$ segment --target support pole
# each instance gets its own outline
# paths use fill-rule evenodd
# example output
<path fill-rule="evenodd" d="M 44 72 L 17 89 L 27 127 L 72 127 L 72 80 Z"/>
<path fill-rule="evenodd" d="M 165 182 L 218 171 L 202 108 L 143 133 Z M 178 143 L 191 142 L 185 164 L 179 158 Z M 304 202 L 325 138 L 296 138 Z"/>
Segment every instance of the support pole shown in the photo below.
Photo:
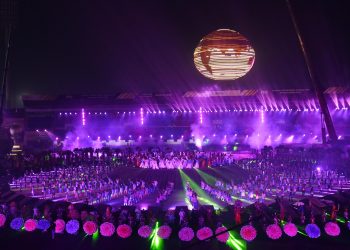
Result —
<path fill-rule="evenodd" d="M 9 55 L 10 45 L 11 39 L 12 29 L 11 25 L 9 25 L 6 36 L 7 38 L 7 45 L 5 53 L 5 62 L 3 71 L 3 75 L 1 89 L 1 93 L 0 112 L 0 127 L 2 126 L 3 122 L 3 117 L 4 109 L 6 104 L 6 100 L 7 82 L 8 67 L 9 61 Z"/>
<path fill-rule="evenodd" d="M 327 103 L 322 91 L 321 85 L 319 80 L 315 74 L 309 56 L 305 47 L 304 42 L 299 29 L 293 10 L 289 0 L 286 0 L 287 5 L 297 37 L 301 48 L 308 72 L 312 85 L 318 99 L 321 111 L 321 122 L 323 122 L 322 116 L 323 116 L 329 136 L 330 142 L 334 143 L 338 140 L 332 119 L 328 108 Z"/>

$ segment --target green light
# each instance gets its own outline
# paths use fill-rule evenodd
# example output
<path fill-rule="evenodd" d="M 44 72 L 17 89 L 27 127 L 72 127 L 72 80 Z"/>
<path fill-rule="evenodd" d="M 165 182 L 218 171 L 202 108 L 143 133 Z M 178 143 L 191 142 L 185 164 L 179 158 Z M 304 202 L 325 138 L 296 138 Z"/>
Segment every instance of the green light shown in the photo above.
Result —
<path fill-rule="evenodd" d="M 254 202 L 251 201 L 240 197 L 234 196 L 230 196 L 235 200 L 239 200 L 245 203 L 249 204 L 253 204 Z"/>
<path fill-rule="evenodd" d="M 208 205 L 212 205 L 216 208 L 222 208 L 221 206 L 214 201 L 212 199 L 206 192 L 202 190 L 200 186 L 194 181 L 186 174 L 185 174 L 183 170 L 179 169 L 177 170 L 179 170 L 182 181 L 182 184 L 185 191 L 186 189 L 186 183 L 188 182 L 190 186 L 198 195 L 198 200 L 201 200 L 204 204 Z"/>
<path fill-rule="evenodd" d="M 215 186 L 216 182 L 216 178 L 206 173 L 199 169 L 195 169 L 201 177 L 205 182 L 212 186 Z"/>
<path fill-rule="evenodd" d="M 98 240 L 99 234 L 98 229 L 92 236 L 93 243 L 94 243 Z"/>
<path fill-rule="evenodd" d="M 300 226 L 296 225 L 298 230 L 298 233 L 304 236 L 309 236 L 303 232 L 303 228 Z"/>
<path fill-rule="evenodd" d="M 233 149 L 233 151 L 237 151 L 238 147 L 236 146 L 234 146 Z"/>
<path fill-rule="evenodd" d="M 163 241 L 157 234 L 157 233 L 159 229 L 159 222 L 156 222 L 156 225 L 152 233 L 149 238 L 150 241 L 151 239 L 151 244 L 150 249 L 153 250 L 158 250 L 163 249 Z"/>
<path fill-rule="evenodd" d="M 247 249 L 246 242 L 243 240 L 238 239 L 238 234 L 235 232 L 231 232 L 230 230 L 229 235 L 230 235 L 228 240 L 226 244 L 232 249 L 236 250 L 245 250 Z"/>

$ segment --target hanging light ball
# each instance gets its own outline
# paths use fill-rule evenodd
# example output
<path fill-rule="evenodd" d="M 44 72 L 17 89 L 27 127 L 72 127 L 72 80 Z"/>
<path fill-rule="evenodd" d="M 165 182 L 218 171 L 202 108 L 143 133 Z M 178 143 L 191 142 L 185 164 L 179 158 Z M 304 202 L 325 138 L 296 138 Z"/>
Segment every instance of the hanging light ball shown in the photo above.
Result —
<path fill-rule="evenodd" d="M 242 35 L 236 31 L 228 29 L 219 29 L 205 36 L 199 43 L 194 52 L 194 62 L 197 69 L 201 74 L 208 78 L 215 80 L 234 80 L 247 74 L 254 64 L 255 56 L 255 52 L 249 41 Z"/>

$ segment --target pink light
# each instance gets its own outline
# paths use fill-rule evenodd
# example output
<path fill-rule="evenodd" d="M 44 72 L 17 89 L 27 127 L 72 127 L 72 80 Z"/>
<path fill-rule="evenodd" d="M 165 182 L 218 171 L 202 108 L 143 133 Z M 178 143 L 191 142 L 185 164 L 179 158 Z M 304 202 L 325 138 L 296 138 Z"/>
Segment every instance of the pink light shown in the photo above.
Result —
<path fill-rule="evenodd" d="M 81 111 L 82 119 L 82 126 L 85 126 L 86 125 L 85 112 L 84 107 Z"/>
<path fill-rule="evenodd" d="M 203 118 L 202 107 L 200 107 L 200 112 L 199 110 L 200 116 L 200 124 L 204 123 L 203 122 Z"/>
<path fill-rule="evenodd" d="M 140 110 L 140 117 L 141 125 L 145 124 L 144 123 L 144 112 L 142 107 Z"/>
<path fill-rule="evenodd" d="M 292 143 L 294 138 L 294 135 L 292 135 L 288 137 L 287 136 L 286 141 L 288 143 Z"/>

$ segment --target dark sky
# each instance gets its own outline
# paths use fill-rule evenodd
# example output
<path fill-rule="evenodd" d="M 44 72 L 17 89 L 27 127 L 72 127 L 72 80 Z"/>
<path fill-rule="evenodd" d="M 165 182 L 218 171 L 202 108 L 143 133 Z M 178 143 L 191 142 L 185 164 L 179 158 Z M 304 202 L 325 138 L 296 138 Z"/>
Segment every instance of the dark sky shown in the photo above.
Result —
<path fill-rule="evenodd" d="M 216 85 L 222 88 L 310 88 L 304 62 L 286 5 L 285 0 L 226 0 L 200 1 L 194 0 L 134 1 L 129 0 L 115 1 L 30 0 L 20 1 L 18 20 L 11 57 L 9 80 L 10 106 L 19 106 L 20 94 L 112 94 L 121 91 L 139 91 L 154 92 L 197 90 Z M 350 47 L 350 19 L 345 1 L 337 0 L 291 0 L 299 23 L 317 73 L 325 86 L 349 85 Z M 247 75 L 235 81 L 226 81 L 220 82 L 207 79 L 196 70 L 193 61 L 193 51 L 202 37 L 219 28 L 230 28 L 238 31 L 250 40 L 256 52 L 255 65 Z"/>

